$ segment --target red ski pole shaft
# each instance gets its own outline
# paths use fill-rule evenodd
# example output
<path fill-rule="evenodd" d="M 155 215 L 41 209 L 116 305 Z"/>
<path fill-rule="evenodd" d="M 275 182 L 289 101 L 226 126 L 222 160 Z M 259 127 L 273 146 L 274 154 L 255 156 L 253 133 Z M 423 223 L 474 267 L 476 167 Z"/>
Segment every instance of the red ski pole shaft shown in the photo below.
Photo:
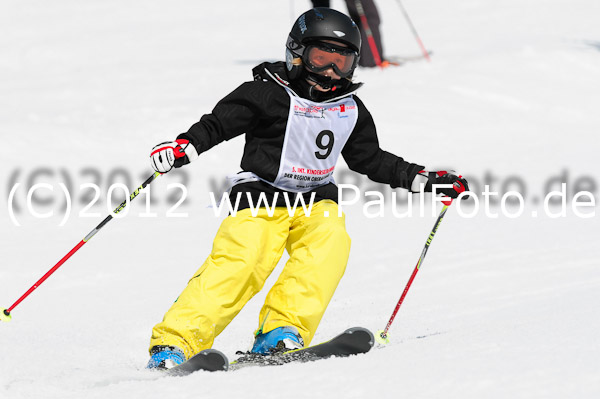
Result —
<path fill-rule="evenodd" d="M 367 18 L 365 14 L 364 9 L 360 0 L 356 0 L 355 5 L 359 14 L 363 28 L 367 37 L 367 40 L 377 66 L 381 66 L 382 62 L 381 57 L 377 48 L 374 37 L 373 38 L 372 32 L 369 26 Z"/>
<path fill-rule="evenodd" d="M 436 221 L 432 230 L 429 235 L 415 268 L 412 273 L 408 282 L 392 314 L 384 330 L 380 334 L 383 339 L 387 338 L 387 334 L 408 292 L 420 268 L 427 253 L 429 247 L 445 214 L 446 214 L 448 207 L 451 203 L 451 200 L 447 202 L 444 202 L 444 206 L 441 211 Z"/>
<path fill-rule="evenodd" d="M 409 16 L 401 1 L 397 0 L 397 2 L 404 16 L 407 21 L 412 32 L 425 58 L 430 62 L 431 60 L 429 56 L 429 52 L 426 49 L 416 30 L 416 29 Z"/>
<path fill-rule="evenodd" d="M 9 317 L 12 310 L 16 307 L 34 291 L 59 268 L 75 253 L 87 242 L 105 225 L 114 218 L 112 214 L 117 214 L 123 210 L 127 206 L 128 200 L 126 199 L 110 214 L 97 226 L 89 233 L 72 249 L 54 266 L 45 274 L 11 306 L 7 309 L 2 310 L 5 316 Z M 143 189 L 162 173 L 156 172 L 151 176 L 129 195 L 129 202 L 136 198 Z"/>

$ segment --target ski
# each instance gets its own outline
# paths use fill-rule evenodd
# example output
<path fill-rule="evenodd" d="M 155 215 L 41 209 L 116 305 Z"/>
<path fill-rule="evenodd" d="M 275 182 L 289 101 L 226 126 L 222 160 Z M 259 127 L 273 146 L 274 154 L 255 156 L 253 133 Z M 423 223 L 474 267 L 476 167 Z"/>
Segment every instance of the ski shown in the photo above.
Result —
<path fill-rule="evenodd" d="M 323 343 L 274 355 L 263 355 L 247 353 L 234 361 L 229 365 L 229 370 L 235 370 L 251 366 L 264 366 L 281 365 L 293 362 L 306 362 L 335 357 L 345 357 L 365 353 L 369 351 L 374 345 L 374 336 L 368 329 L 360 327 L 354 327 L 346 330 L 332 339 Z"/>
<path fill-rule="evenodd" d="M 165 373 L 172 376 L 184 376 L 200 370 L 209 371 L 227 371 L 229 364 L 229 362 L 226 356 L 220 351 L 213 349 L 206 349 L 195 355 L 183 363 L 166 370 Z"/>
<path fill-rule="evenodd" d="M 411 62 L 418 61 L 426 59 L 425 55 L 421 54 L 420 55 L 404 56 L 398 55 L 386 56 L 386 60 L 384 61 L 388 61 L 391 65 L 397 66 L 400 66 L 406 63 Z M 432 55 L 433 53 L 432 51 L 428 51 L 428 56 Z"/>
<path fill-rule="evenodd" d="M 374 344 L 374 336 L 368 329 L 360 327 L 352 327 L 330 340 L 316 345 L 267 356 L 247 353 L 234 361 L 230 364 L 226 356 L 220 351 L 213 349 L 207 349 L 195 355 L 183 363 L 164 371 L 168 376 L 184 376 L 199 371 L 231 371 L 250 366 L 262 366 L 281 365 L 293 362 L 307 362 L 334 357 L 345 357 L 369 352 Z"/>

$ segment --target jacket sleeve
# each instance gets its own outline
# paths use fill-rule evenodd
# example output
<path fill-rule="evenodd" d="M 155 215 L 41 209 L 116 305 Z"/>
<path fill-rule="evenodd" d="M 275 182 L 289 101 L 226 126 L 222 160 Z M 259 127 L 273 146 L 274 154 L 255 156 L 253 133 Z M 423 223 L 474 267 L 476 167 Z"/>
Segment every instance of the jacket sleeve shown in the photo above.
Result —
<path fill-rule="evenodd" d="M 389 184 L 393 188 L 399 187 L 410 190 L 411 184 L 418 172 L 425 168 L 420 165 L 407 162 L 402 158 L 383 150 L 380 148 L 375 126 L 372 116 L 358 97 L 354 96 L 356 102 L 358 107 L 358 119 L 355 127 L 343 149 L 342 154 L 350 169 L 356 172 L 366 175 L 372 180 L 380 183 Z"/>
<path fill-rule="evenodd" d="M 253 130 L 258 123 L 268 94 L 265 90 L 265 82 L 246 82 L 218 102 L 212 112 L 201 117 L 200 121 L 191 126 L 187 132 L 181 134 L 177 137 L 189 140 L 195 147 L 199 154 L 226 140 L 228 140 Z"/>

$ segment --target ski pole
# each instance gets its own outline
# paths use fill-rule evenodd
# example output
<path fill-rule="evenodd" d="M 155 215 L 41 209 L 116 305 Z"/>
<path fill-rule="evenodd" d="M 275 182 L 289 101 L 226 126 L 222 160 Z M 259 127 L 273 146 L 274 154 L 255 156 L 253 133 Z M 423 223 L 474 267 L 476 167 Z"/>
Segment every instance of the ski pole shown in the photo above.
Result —
<path fill-rule="evenodd" d="M 366 17 L 362 3 L 360 0 L 356 0 L 355 5 L 359 14 L 363 28 L 367 37 L 367 40 L 375 61 L 376 65 L 380 67 L 382 66 L 382 61 L 373 36 Z"/>
<path fill-rule="evenodd" d="M 446 213 L 448 208 L 451 204 L 452 200 L 442 202 L 444 205 L 436 221 L 432 230 L 429 235 L 415 268 L 412 273 L 404 290 L 389 320 L 384 330 L 378 331 L 375 337 L 377 341 L 383 344 L 389 343 L 388 332 L 407 294 L 409 289 L 419 270 L 427 253 L 429 247 Z"/>
<path fill-rule="evenodd" d="M 415 27 L 401 1 L 402 0 L 397 0 L 397 2 L 404 16 L 408 23 L 410 28 L 418 43 L 424 56 L 427 60 L 429 63 L 431 60 L 429 56 L 429 52 L 426 49 L 417 32 Z"/>
<path fill-rule="evenodd" d="M 45 274 L 26 292 L 11 306 L 7 309 L 1 309 L 0 314 L 0 320 L 7 322 L 12 319 L 11 312 L 17 306 L 36 289 L 89 240 L 103 227 L 113 219 L 113 214 L 117 214 L 123 210 L 127 206 L 128 200 L 126 199 L 110 214 L 98 225 L 89 233 L 72 249 L 54 266 Z M 156 172 L 151 176 L 129 195 L 129 202 L 136 198 L 143 189 L 159 176 L 162 174 L 158 172 Z"/>

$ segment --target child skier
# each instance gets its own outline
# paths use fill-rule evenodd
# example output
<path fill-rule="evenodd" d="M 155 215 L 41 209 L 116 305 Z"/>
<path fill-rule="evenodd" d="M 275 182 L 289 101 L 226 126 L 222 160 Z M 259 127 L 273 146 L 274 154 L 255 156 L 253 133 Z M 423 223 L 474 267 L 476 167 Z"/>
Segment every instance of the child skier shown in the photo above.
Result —
<path fill-rule="evenodd" d="M 457 198 L 459 185 L 468 191 L 467 182 L 459 176 L 444 172 L 427 172 L 423 166 L 409 162 L 380 149 L 373 118 L 355 93 L 361 84 L 352 83 L 352 76 L 358 62 L 361 43 L 359 28 L 348 16 L 330 8 L 315 8 L 302 14 L 294 24 L 287 40 L 285 62 L 263 63 L 253 69 L 254 81 L 244 83 L 220 101 L 213 110 L 174 141 L 162 143 L 154 147 L 150 156 L 153 169 L 164 173 L 193 161 L 202 153 L 224 141 L 245 134 L 246 142 L 241 162 L 242 171 L 233 180 L 230 195 L 232 205 L 240 193 L 237 214 L 228 216 L 218 230 L 211 253 L 179 297 L 152 332 L 148 368 L 169 368 L 212 346 L 214 340 L 256 293 L 260 291 L 286 248 L 290 257 L 276 283 L 270 290 L 260 313 L 252 353 L 265 354 L 302 347 L 309 344 L 345 270 L 350 250 L 350 239 L 345 229 L 344 217 L 338 217 L 337 190 L 332 174 L 340 153 L 351 169 L 375 181 L 417 192 L 421 183 L 425 183 L 425 191 L 431 191 L 434 184 L 455 185 L 437 190 L 450 198 Z M 256 216 L 251 215 L 248 203 L 257 204 L 260 196 L 277 205 L 271 217 L 262 207 Z M 291 217 L 285 204 L 298 200 L 314 204 L 309 215 L 299 206 Z"/>

